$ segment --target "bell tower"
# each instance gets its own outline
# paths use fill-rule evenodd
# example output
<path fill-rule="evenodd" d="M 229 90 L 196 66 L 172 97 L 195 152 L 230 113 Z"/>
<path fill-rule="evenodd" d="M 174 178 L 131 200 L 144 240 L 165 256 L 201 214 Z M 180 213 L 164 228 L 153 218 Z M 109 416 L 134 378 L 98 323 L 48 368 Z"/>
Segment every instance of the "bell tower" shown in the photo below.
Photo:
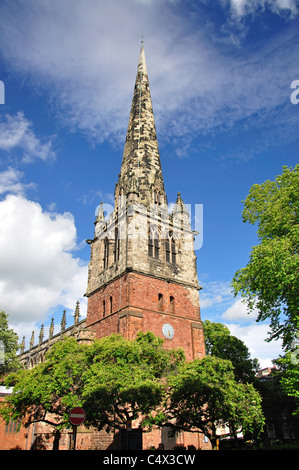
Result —
<path fill-rule="evenodd" d="M 117 332 L 129 339 L 133 339 L 139 331 L 150 331 L 163 338 L 165 347 L 182 347 L 185 351 L 187 359 L 191 360 L 205 355 L 202 324 L 200 319 L 199 292 L 194 244 L 194 234 L 191 229 L 190 215 L 179 192 L 173 210 L 169 211 L 163 178 L 143 43 L 142 42 L 120 174 L 115 187 L 114 211 L 106 218 L 101 204 L 95 222 L 94 238 L 87 241 L 91 247 L 87 290 L 85 294 L 88 298 L 87 321 L 86 326 L 94 329 L 97 339 Z"/>

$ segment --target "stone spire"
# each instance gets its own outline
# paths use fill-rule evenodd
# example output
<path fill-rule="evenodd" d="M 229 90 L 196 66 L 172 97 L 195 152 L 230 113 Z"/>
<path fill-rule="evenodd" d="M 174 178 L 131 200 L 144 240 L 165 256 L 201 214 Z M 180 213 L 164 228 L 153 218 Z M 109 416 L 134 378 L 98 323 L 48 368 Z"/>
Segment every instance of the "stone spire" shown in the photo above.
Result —
<path fill-rule="evenodd" d="M 150 90 L 143 42 L 142 41 L 130 115 L 120 175 L 115 191 L 116 201 L 119 196 L 126 196 L 132 188 L 132 181 L 136 182 L 135 192 L 139 194 L 138 202 L 146 206 L 155 203 L 154 198 L 158 196 L 160 203 L 167 203 L 162 174 L 158 144 Z"/>
<path fill-rule="evenodd" d="M 61 332 L 62 334 L 65 330 L 66 326 L 66 310 L 63 310 L 63 312 L 62 319 L 60 325 L 61 323 Z"/>
<path fill-rule="evenodd" d="M 186 206 L 181 196 L 181 192 L 178 192 L 176 202 L 173 208 L 172 214 L 173 218 L 172 220 L 175 225 L 177 226 L 181 226 L 181 229 L 186 230 L 190 229 L 191 231 L 191 226 L 190 215 Z"/>
<path fill-rule="evenodd" d="M 180 192 L 178 192 L 176 202 L 173 209 L 173 213 L 175 214 L 177 213 L 188 214 L 188 211 L 182 198 Z"/>
<path fill-rule="evenodd" d="M 80 302 L 78 301 L 77 300 L 76 305 L 74 316 L 74 323 L 76 326 L 79 322 L 80 314 Z"/>
<path fill-rule="evenodd" d="M 42 323 L 39 335 L 39 345 L 43 342 L 44 336 L 44 326 Z"/>
<path fill-rule="evenodd" d="M 51 322 L 49 329 L 49 339 L 52 339 L 54 335 L 54 317 L 53 319 L 52 317 Z"/>
<path fill-rule="evenodd" d="M 103 207 L 103 202 L 101 202 L 100 205 L 96 219 L 96 222 L 95 223 L 99 221 L 105 221 L 105 217 Z"/>
<path fill-rule="evenodd" d="M 25 349 L 25 336 L 23 336 L 22 342 L 20 346 L 20 353 L 23 354 Z"/>
<path fill-rule="evenodd" d="M 33 329 L 30 341 L 30 349 L 32 349 L 34 345 L 34 339 L 35 333 L 34 335 L 34 331 Z"/>

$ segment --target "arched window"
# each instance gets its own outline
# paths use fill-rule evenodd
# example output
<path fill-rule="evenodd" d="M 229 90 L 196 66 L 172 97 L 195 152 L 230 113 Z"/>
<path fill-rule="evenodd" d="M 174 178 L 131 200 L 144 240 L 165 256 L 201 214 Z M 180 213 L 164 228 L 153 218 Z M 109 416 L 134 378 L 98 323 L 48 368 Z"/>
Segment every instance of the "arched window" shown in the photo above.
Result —
<path fill-rule="evenodd" d="M 114 250 L 114 262 L 118 261 L 119 259 L 120 247 L 119 232 L 117 226 L 115 229 L 115 233 Z"/>
<path fill-rule="evenodd" d="M 165 245 L 166 261 L 172 263 L 172 264 L 176 264 L 176 246 L 175 239 L 170 234 L 170 237 L 165 240 Z"/>
<path fill-rule="evenodd" d="M 166 239 L 165 242 L 166 259 L 167 262 L 170 262 L 170 244 L 169 239 Z"/>
<path fill-rule="evenodd" d="M 107 237 L 106 237 L 104 241 L 104 268 L 105 270 L 108 266 L 109 260 L 109 241 Z"/>
<path fill-rule="evenodd" d="M 158 295 L 158 309 L 159 311 L 163 311 L 163 296 L 160 292 Z"/>
<path fill-rule="evenodd" d="M 159 238 L 154 238 L 154 257 L 157 259 L 159 259 L 159 248 L 160 250 Z"/>
<path fill-rule="evenodd" d="M 148 256 L 153 257 L 154 249 L 154 243 L 150 233 L 149 232 L 148 239 Z"/>
<path fill-rule="evenodd" d="M 162 203 L 162 196 L 160 192 L 156 190 L 154 190 L 154 204 L 157 205 L 161 205 Z"/>
<path fill-rule="evenodd" d="M 176 250 L 175 241 L 172 237 L 171 246 L 171 260 L 172 264 L 176 264 Z"/>
<path fill-rule="evenodd" d="M 158 232 L 155 228 L 154 230 L 150 230 L 148 236 L 148 255 L 157 259 L 159 259 L 160 241 L 159 242 Z"/>

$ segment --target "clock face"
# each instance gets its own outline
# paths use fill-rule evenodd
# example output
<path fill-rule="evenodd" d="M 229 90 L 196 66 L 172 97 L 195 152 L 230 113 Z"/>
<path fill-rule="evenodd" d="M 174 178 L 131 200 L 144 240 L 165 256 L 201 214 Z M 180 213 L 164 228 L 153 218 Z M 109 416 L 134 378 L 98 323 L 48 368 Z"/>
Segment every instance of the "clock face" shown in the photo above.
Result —
<path fill-rule="evenodd" d="M 168 339 L 172 339 L 174 335 L 174 330 L 172 326 L 171 325 L 167 323 L 168 324 L 164 324 L 162 328 L 162 332 L 165 338 Z"/>

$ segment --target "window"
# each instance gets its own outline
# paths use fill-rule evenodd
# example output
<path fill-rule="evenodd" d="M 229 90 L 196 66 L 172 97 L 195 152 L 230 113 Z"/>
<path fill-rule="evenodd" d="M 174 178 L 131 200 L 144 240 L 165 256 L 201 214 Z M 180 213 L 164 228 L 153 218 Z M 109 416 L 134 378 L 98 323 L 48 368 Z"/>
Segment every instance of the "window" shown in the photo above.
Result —
<path fill-rule="evenodd" d="M 154 249 L 154 245 L 153 240 L 150 234 L 148 236 L 148 256 L 149 256 L 153 257 Z"/>
<path fill-rule="evenodd" d="M 113 304 L 112 297 L 111 295 L 110 297 L 110 313 L 112 313 Z"/>
<path fill-rule="evenodd" d="M 118 228 L 115 228 L 115 233 L 114 250 L 114 262 L 118 261 L 119 259 L 120 246 L 119 233 Z"/>
<path fill-rule="evenodd" d="M 275 438 L 276 437 L 275 428 L 273 424 L 274 423 L 268 423 L 267 426 L 267 430 L 268 438 L 271 439 Z"/>
<path fill-rule="evenodd" d="M 174 313 L 174 297 L 172 296 L 170 296 L 170 312 L 173 313 Z"/>
<path fill-rule="evenodd" d="M 165 240 L 165 246 L 166 260 L 167 262 L 171 262 L 172 264 L 176 264 L 176 246 L 174 238 L 171 235 L 170 238 Z"/>
<path fill-rule="evenodd" d="M 172 264 L 176 264 L 176 248 L 174 239 L 172 239 L 171 244 L 171 260 Z"/>
<path fill-rule="evenodd" d="M 160 292 L 158 295 L 158 310 L 163 311 L 163 296 Z"/>
<path fill-rule="evenodd" d="M 157 259 L 159 259 L 159 248 L 160 248 L 159 244 L 159 240 L 158 238 L 154 238 L 154 257 Z"/>
<path fill-rule="evenodd" d="M 158 231 L 156 230 L 152 230 L 149 232 L 148 239 L 148 255 L 157 259 L 159 259 L 160 241 L 159 243 Z"/>
<path fill-rule="evenodd" d="M 165 242 L 166 259 L 167 262 L 170 262 L 170 244 L 169 239 L 166 239 Z"/>
<path fill-rule="evenodd" d="M 102 311 L 103 309 L 103 317 L 105 317 L 106 312 L 106 308 L 105 301 L 104 299 L 102 304 L 103 308 Z"/>
<path fill-rule="evenodd" d="M 109 258 L 109 241 L 107 237 L 106 237 L 104 241 L 104 268 L 105 270 L 108 266 Z"/>
<path fill-rule="evenodd" d="M 161 206 L 161 204 L 163 204 L 164 199 L 162 193 L 161 195 L 161 191 L 158 190 L 157 192 L 155 189 L 154 194 L 154 204 L 157 206 Z"/>
<path fill-rule="evenodd" d="M 154 204 L 157 205 L 161 205 L 162 203 L 162 196 L 159 191 L 156 191 L 155 189 L 154 194 Z"/>
<path fill-rule="evenodd" d="M 282 430 L 284 439 L 290 439 L 290 436 L 289 427 L 286 422 L 283 422 L 282 425 Z"/>
<path fill-rule="evenodd" d="M 21 423 L 17 420 L 18 421 L 12 420 L 11 420 L 6 424 L 5 429 L 5 433 L 16 433 L 20 431 Z"/>

